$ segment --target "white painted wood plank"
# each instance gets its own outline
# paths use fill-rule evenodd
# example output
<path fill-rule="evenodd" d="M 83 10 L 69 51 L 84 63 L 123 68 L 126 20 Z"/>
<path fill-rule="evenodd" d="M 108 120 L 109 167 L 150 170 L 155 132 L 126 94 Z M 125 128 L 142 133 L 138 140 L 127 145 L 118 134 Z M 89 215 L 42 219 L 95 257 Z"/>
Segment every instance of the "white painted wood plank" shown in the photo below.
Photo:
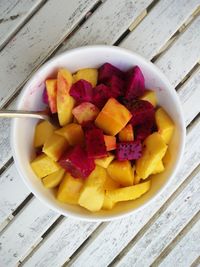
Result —
<path fill-rule="evenodd" d="M 180 27 L 187 21 L 190 16 L 196 9 L 200 4 L 200 0 L 191 0 L 193 1 L 182 0 L 180 5 L 180 0 L 161 0 L 157 4 L 149 13 L 143 20 L 120 44 L 121 47 L 129 49 L 136 52 L 149 59 L 155 56 L 165 44 Z"/>
<path fill-rule="evenodd" d="M 21 0 L 1 0 L 0 3 L 0 49 L 5 43 L 5 42 L 9 40 L 9 39 L 24 22 L 27 18 L 31 16 L 33 13 L 44 0 L 25 0 L 27 1 Z"/>
<path fill-rule="evenodd" d="M 59 216 L 60 215 L 50 210 L 45 206 L 37 199 L 34 198 L 30 200 L 30 204 L 26 206 L 4 230 L 0 235 L 0 242 L 1 246 L 0 253 L 0 266 L 12 267 L 17 265 L 16 264 L 31 248 L 36 243 L 41 239 L 41 235 L 46 231 Z"/>
<path fill-rule="evenodd" d="M 51 266 L 62 266 L 66 261 L 78 248 L 84 241 L 87 237 L 91 235 L 94 230 L 98 227 L 100 223 L 96 223 L 80 222 L 81 221 L 65 218 L 58 226 L 51 235 L 47 237 L 44 241 L 39 247 L 27 261 L 23 262 L 23 266 L 27 267 L 38 266 L 42 267 Z"/>
<path fill-rule="evenodd" d="M 136 1 L 138 0 L 128 0 L 124 1 L 118 0 L 109 0 L 104 3 L 80 28 L 61 48 L 58 52 L 59 53 L 67 49 L 69 49 L 90 44 L 113 44 L 128 28 L 131 24 L 147 7 L 153 0 Z"/>
<path fill-rule="evenodd" d="M 199 244 L 200 236 L 200 219 L 180 241 L 176 246 L 167 256 L 161 263 L 159 266 L 161 267 L 165 267 L 172 266 L 176 263 L 176 267 L 186 267 L 191 266 L 194 261 L 200 254 L 200 242 Z"/>
<path fill-rule="evenodd" d="M 150 266 L 154 261 L 160 254 L 162 252 L 187 224 L 199 210 L 200 202 L 200 185 L 199 181 L 200 177 L 200 172 L 198 172 L 193 178 L 189 184 L 178 196 L 161 215 L 148 229 L 145 233 L 128 252 L 121 260 L 116 266 L 121 267 L 132 266 L 136 267 L 145 266 Z M 196 246 L 200 251 L 200 245 L 196 243 L 193 248 L 194 250 Z M 177 265 L 177 261 L 173 261 L 171 266 Z M 192 259 L 195 260 L 196 257 Z"/>
<path fill-rule="evenodd" d="M 0 78 L 1 82 L 0 105 L 3 105 L 4 102 L 9 99 L 16 90 L 31 74 L 53 51 L 72 30 L 98 0 L 60 0 L 58 5 L 58 0 L 49 0 L 29 21 L 15 36 L 4 49 L 0 52 Z"/>
<path fill-rule="evenodd" d="M 13 164 L 0 176 L 0 225 L 4 222 L 19 205 L 30 193 L 30 192 L 25 185 L 22 180 Z"/>
<path fill-rule="evenodd" d="M 173 85 L 176 86 L 194 66 L 199 62 L 200 58 L 200 51 L 199 47 L 200 41 L 200 15 L 195 20 L 189 27 L 178 39 L 164 54 L 164 55 L 157 60 L 156 64 L 161 70 L 165 72 L 166 75 Z"/>
<path fill-rule="evenodd" d="M 170 196 L 180 185 L 188 176 L 191 172 L 200 162 L 200 137 L 199 133 L 200 129 L 200 121 L 198 121 L 197 125 L 190 131 L 187 137 L 187 141 L 184 155 L 182 163 L 178 172 L 175 179 L 169 184 L 164 192 L 158 197 L 149 204 L 149 206 L 135 213 L 135 215 L 128 217 L 124 219 L 114 221 L 108 224 L 102 232 L 97 236 L 88 243 L 79 253 L 74 259 L 72 266 L 78 267 L 83 265 L 83 261 L 85 266 L 90 267 L 94 266 L 94 261 L 99 263 L 98 267 L 105 266 L 109 265 L 112 261 L 120 252 L 141 229 L 149 220 L 161 207 L 166 201 Z"/>

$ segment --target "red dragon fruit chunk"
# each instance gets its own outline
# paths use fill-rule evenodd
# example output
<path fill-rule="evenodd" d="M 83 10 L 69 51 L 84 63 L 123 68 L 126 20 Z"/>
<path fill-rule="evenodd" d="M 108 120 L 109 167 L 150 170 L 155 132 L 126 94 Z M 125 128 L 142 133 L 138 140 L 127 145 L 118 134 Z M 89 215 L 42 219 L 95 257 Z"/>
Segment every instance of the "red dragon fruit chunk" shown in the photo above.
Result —
<path fill-rule="evenodd" d="M 136 160 L 140 158 L 142 154 L 142 145 L 140 141 L 138 140 L 134 141 L 121 142 L 117 144 L 116 157 L 119 161 L 132 160 Z"/>
<path fill-rule="evenodd" d="M 106 83 L 110 88 L 110 94 L 111 96 L 109 97 L 118 98 L 120 96 L 124 95 L 124 81 L 118 77 L 114 75 L 111 78 L 110 77 Z"/>
<path fill-rule="evenodd" d="M 93 129 L 86 131 L 85 134 L 86 147 L 88 156 L 88 158 L 101 158 L 106 156 L 107 154 L 106 147 L 105 145 L 103 131 L 97 128 L 93 128 Z"/>
<path fill-rule="evenodd" d="M 42 97 L 43 103 L 48 105 L 49 104 L 48 100 L 48 96 L 46 88 L 43 90 L 43 94 Z"/>
<path fill-rule="evenodd" d="M 141 142 L 148 136 L 153 132 L 154 122 L 152 120 L 148 120 L 142 124 L 136 126 L 134 130 L 135 138 L 136 140 L 140 140 Z"/>
<path fill-rule="evenodd" d="M 132 100 L 139 97 L 143 95 L 145 90 L 144 77 L 139 67 L 138 66 L 134 67 L 134 68 L 127 72 L 127 83 L 125 97 L 128 100 Z"/>
<path fill-rule="evenodd" d="M 95 167 L 94 161 L 93 159 L 89 159 L 85 150 L 79 145 L 77 145 L 69 150 L 62 156 L 58 162 L 62 168 L 66 169 L 73 177 L 78 178 L 84 178 L 88 177 Z"/>
<path fill-rule="evenodd" d="M 90 102 L 92 101 L 93 93 L 92 84 L 87 81 L 82 79 L 73 84 L 70 90 L 70 95 L 79 103 L 86 102 Z"/>
<path fill-rule="evenodd" d="M 122 79 L 126 78 L 125 77 L 125 73 L 121 71 L 121 70 L 109 63 L 107 63 L 103 64 L 99 69 L 98 76 L 98 81 L 101 82 L 105 82 L 114 75 Z"/>
<path fill-rule="evenodd" d="M 111 89 L 107 86 L 103 84 L 100 84 L 94 88 L 93 89 L 93 98 L 92 103 L 100 109 L 102 109 L 102 108 L 110 97 L 111 97 L 110 91 Z"/>

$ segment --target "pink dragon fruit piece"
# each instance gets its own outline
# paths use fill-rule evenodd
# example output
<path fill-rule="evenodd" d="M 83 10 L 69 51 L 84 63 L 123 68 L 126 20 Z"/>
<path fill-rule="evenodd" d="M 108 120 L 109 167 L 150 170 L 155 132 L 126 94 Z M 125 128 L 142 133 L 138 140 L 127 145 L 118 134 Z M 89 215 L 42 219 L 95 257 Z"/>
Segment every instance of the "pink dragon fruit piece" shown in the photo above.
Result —
<path fill-rule="evenodd" d="M 142 154 L 142 145 L 140 141 L 138 140 L 134 141 L 121 142 L 117 144 L 116 154 L 116 158 L 120 161 L 131 160 L 135 160 L 140 158 Z"/>
<path fill-rule="evenodd" d="M 121 71 L 121 70 L 109 63 L 107 63 L 103 64 L 99 69 L 98 76 L 98 81 L 101 82 L 105 82 L 114 75 L 122 79 L 126 78 L 125 77 L 125 73 Z"/>
<path fill-rule="evenodd" d="M 111 92 L 110 94 L 111 89 L 107 86 L 103 84 L 101 84 L 97 85 L 94 89 L 93 87 L 93 98 L 92 103 L 100 109 L 102 109 L 102 108 L 110 97 L 111 97 Z"/>
<path fill-rule="evenodd" d="M 93 159 L 89 159 L 85 150 L 79 145 L 78 145 L 74 147 L 73 147 L 69 150 L 60 158 L 58 162 L 62 168 L 66 169 L 73 177 L 78 178 L 84 178 L 88 177 L 95 167 L 94 161 Z"/>
<path fill-rule="evenodd" d="M 154 124 L 155 123 L 151 120 L 148 120 L 142 124 L 136 126 L 134 130 L 135 138 L 136 140 L 140 140 L 141 142 L 153 132 Z"/>
<path fill-rule="evenodd" d="M 118 77 L 114 75 L 111 78 L 110 77 L 106 83 L 110 88 L 110 94 L 111 96 L 109 97 L 118 98 L 120 95 L 121 97 L 124 93 L 124 81 Z"/>
<path fill-rule="evenodd" d="M 107 154 L 106 147 L 105 145 L 103 131 L 97 128 L 93 128 L 85 132 L 86 149 L 87 149 L 88 158 L 101 158 L 106 156 Z"/>
<path fill-rule="evenodd" d="M 81 125 L 84 132 L 86 132 L 93 129 L 98 129 L 94 123 L 94 121 L 87 121 L 89 122 L 85 122 Z"/>
<path fill-rule="evenodd" d="M 93 97 L 93 89 L 91 83 L 90 83 L 87 81 L 82 79 L 73 84 L 70 90 L 70 94 L 79 104 L 83 102 L 91 102 Z"/>
<path fill-rule="evenodd" d="M 139 97 L 143 95 L 145 90 L 144 77 L 139 67 L 138 66 L 134 67 L 134 68 L 127 72 L 127 81 L 125 97 L 129 101 Z"/>
<path fill-rule="evenodd" d="M 43 103 L 48 105 L 49 104 L 47 91 L 46 88 L 43 90 L 43 94 L 42 97 Z"/>

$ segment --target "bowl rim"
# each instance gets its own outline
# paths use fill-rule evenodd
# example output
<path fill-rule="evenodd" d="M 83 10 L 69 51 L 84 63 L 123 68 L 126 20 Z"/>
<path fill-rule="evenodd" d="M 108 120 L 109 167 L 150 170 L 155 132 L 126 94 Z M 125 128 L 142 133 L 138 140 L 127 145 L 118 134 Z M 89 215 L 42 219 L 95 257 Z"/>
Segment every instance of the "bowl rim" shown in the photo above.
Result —
<path fill-rule="evenodd" d="M 173 167 L 172 173 L 163 186 L 149 199 L 138 207 L 120 214 L 104 215 L 100 217 L 91 212 L 87 217 L 83 215 L 73 212 L 67 210 L 63 212 L 62 208 L 50 204 L 48 200 L 33 187 L 29 181 L 25 176 L 20 166 L 15 145 L 14 138 L 15 134 L 16 126 L 18 119 L 14 119 L 11 123 L 11 134 L 10 138 L 11 148 L 14 160 L 15 166 L 21 178 L 28 188 L 34 195 L 38 199 L 48 207 L 52 210 L 62 215 L 76 219 L 89 222 L 112 221 L 117 219 L 121 219 L 131 215 L 151 204 L 153 200 L 160 196 L 166 188 L 172 181 L 177 172 L 180 165 L 182 159 L 185 146 L 186 133 L 186 129 L 185 122 L 183 114 L 182 106 L 174 88 L 171 84 L 167 78 L 157 66 L 150 61 L 146 59 L 140 55 L 127 49 L 115 46 L 109 45 L 91 45 L 79 47 L 65 51 L 58 55 L 54 56 L 43 64 L 32 74 L 30 78 L 23 87 L 16 105 L 17 110 L 21 105 L 27 90 L 30 86 L 36 75 L 44 69 L 50 64 L 68 54 L 76 53 L 93 49 L 96 50 L 101 49 L 99 50 L 117 51 L 122 52 L 128 55 L 136 57 L 140 61 L 146 64 L 156 72 L 157 72 L 160 78 L 167 86 L 176 99 L 177 106 L 178 112 L 180 116 L 180 122 L 182 133 L 179 139 L 180 141 L 180 147 L 179 151 L 174 168 Z"/>

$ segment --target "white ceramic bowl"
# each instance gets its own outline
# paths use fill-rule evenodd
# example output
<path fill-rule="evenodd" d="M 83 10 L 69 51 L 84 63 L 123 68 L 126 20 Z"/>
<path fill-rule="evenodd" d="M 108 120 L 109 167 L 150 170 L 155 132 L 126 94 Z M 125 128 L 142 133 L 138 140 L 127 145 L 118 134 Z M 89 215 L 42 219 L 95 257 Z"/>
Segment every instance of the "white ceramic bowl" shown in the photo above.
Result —
<path fill-rule="evenodd" d="M 53 58 L 42 66 L 27 83 L 24 87 L 23 91 L 19 99 L 17 109 L 22 110 L 40 110 L 43 108 L 42 97 L 42 93 L 45 86 L 45 80 L 50 77 L 56 74 L 59 68 L 65 67 L 71 71 L 72 73 L 79 69 L 89 67 L 98 67 L 104 63 L 109 62 L 123 70 L 126 70 L 135 65 L 140 67 L 144 75 L 146 88 L 155 90 L 158 98 L 158 102 L 169 114 L 173 119 L 176 125 L 173 139 L 169 147 L 171 157 L 164 172 L 153 177 L 152 182 L 151 190 L 140 198 L 136 200 L 117 204 L 113 210 L 109 211 L 102 211 L 95 213 L 91 213 L 84 209 L 78 206 L 63 204 L 57 201 L 54 196 L 53 192 L 43 186 L 41 181 L 36 176 L 33 172 L 29 163 L 33 159 L 34 155 L 33 141 L 34 131 L 37 120 L 31 119 L 14 119 L 12 130 L 12 147 L 15 164 L 21 176 L 28 187 L 32 191 L 34 195 L 52 209 L 66 216 L 71 216 L 79 219 L 92 221 L 105 220 L 111 220 L 133 214 L 137 210 L 149 204 L 151 200 L 162 193 L 169 181 L 173 179 L 178 168 L 183 151 L 185 139 L 185 128 L 183 116 L 180 103 L 174 88 L 170 84 L 167 79 L 155 65 L 136 54 L 127 50 L 112 46 L 89 46 L 71 50 Z"/>

